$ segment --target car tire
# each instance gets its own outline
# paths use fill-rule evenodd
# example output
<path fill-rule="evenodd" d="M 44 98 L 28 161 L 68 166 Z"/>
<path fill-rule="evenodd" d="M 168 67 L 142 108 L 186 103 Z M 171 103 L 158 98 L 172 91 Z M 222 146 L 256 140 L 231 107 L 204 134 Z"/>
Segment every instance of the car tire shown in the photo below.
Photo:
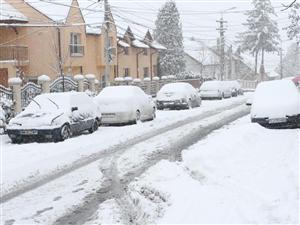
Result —
<path fill-rule="evenodd" d="M 89 133 L 94 133 L 97 129 L 98 131 L 98 125 L 99 127 L 98 122 L 99 121 L 95 120 L 92 125 L 92 126 L 89 130 L 88 129 Z"/>
<path fill-rule="evenodd" d="M 137 110 L 135 116 L 134 124 L 137 124 L 140 120 L 141 122 L 141 115 L 140 110 Z"/>
<path fill-rule="evenodd" d="M 11 138 L 11 142 L 14 144 L 20 144 L 22 142 L 22 138 Z"/>
<path fill-rule="evenodd" d="M 153 110 L 151 120 L 154 120 L 156 117 L 156 109 L 154 107 Z"/>
<path fill-rule="evenodd" d="M 68 124 L 64 124 L 61 128 L 60 130 L 58 139 L 54 140 L 57 141 L 63 141 L 71 137 L 71 130 L 69 125 Z"/>

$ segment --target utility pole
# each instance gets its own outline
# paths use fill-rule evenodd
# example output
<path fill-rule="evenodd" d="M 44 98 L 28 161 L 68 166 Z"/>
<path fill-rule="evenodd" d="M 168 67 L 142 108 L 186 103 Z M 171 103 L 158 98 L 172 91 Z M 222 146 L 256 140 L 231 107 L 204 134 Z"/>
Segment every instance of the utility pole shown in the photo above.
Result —
<path fill-rule="evenodd" d="M 65 92 L 65 83 L 63 71 L 62 59 L 61 46 L 61 34 L 60 27 L 57 27 L 58 41 L 58 52 L 59 68 L 60 76 L 61 76 L 63 80 L 62 85 L 62 91 Z"/>
<path fill-rule="evenodd" d="M 104 0 L 104 8 L 105 12 L 104 19 L 105 23 L 104 36 L 104 48 L 105 66 L 105 75 L 104 73 L 105 81 L 105 86 L 109 86 L 110 84 L 109 80 L 110 72 L 110 55 L 109 30 L 110 23 L 109 16 L 109 11 L 108 0 Z"/>
<path fill-rule="evenodd" d="M 223 15 L 222 15 L 220 20 L 217 20 L 218 23 L 220 23 L 220 27 L 216 29 L 219 31 L 220 35 L 220 44 L 219 48 L 220 52 L 220 79 L 223 80 L 224 80 L 225 68 L 225 34 L 225 30 L 227 30 L 228 29 L 224 28 L 224 23 L 226 23 L 228 22 L 223 20 Z"/>

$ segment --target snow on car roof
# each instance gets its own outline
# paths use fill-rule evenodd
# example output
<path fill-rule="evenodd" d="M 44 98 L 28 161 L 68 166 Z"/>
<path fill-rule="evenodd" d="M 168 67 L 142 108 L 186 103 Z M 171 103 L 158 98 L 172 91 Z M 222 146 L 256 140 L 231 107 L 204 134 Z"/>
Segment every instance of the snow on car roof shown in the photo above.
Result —
<path fill-rule="evenodd" d="M 0 7 L 1 8 L 0 21 L 14 20 L 19 21 L 28 22 L 28 18 L 16 9 L 11 5 L 6 2 L 5 0 L 1 0 Z"/>
<path fill-rule="evenodd" d="M 105 88 L 100 92 L 96 98 L 99 97 L 119 98 L 123 97 L 127 97 L 135 95 L 136 91 L 139 88 L 135 86 L 110 86 Z"/>
<path fill-rule="evenodd" d="M 189 83 L 181 82 L 178 82 L 174 83 L 170 83 L 165 85 L 161 88 L 160 92 L 173 91 L 182 91 L 187 89 L 187 88 L 191 86 Z"/>
<path fill-rule="evenodd" d="M 200 90 L 212 90 L 219 89 L 221 86 L 221 82 L 219 81 L 206 81 L 201 85 Z"/>
<path fill-rule="evenodd" d="M 284 117 L 288 115 L 295 115 L 300 114 L 300 109 L 299 94 L 296 87 L 291 80 L 276 80 L 274 81 L 267 81 L 259 83 L 255 91 L 251 111 L 251 115 L 254 117 L 259 118 L 263 117 L 276 118 Z"/>

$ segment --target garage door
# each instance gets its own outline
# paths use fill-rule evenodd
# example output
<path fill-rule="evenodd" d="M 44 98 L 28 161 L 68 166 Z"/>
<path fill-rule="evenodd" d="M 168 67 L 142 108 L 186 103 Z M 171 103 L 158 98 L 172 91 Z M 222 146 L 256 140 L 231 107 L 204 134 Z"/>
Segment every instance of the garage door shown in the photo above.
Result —
<path fill-rule="evenodd" d="M 6 87 L 8 86 L 8 69 L 6 68 L 0 68 L 0 85 L 2 85 Z"/>

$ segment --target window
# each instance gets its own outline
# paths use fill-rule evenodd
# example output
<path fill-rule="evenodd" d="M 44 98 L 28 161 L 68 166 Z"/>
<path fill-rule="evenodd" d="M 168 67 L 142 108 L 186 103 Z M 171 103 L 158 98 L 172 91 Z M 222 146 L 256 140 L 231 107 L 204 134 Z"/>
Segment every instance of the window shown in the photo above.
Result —
<path fill-rule="evenodd" d="M 124 68 L 124 77 L 129 77 L 130 76 L 130 72 L 129 68 Z"/>
<path fill-rule="evenodd" d="M 124 49 L 124 55 L 129 55 L 129 48 L 127 47 L 122 48 Z"/>
<path fill-rule="evenodd" d="M 145 49 L 143 49 L 143 55 L 148 55 L 148 51 L 145 47 Z"/>
<path fill-rule="evenodd" d="M 149 68 L 147 67 L 145 67 L 143 68 L 144 72 L 144 78 L 149 77 Z"/>
<path fill-rule="evenodd" d="M 71 56 L 83 56 L 84 54 L 84 46 L 80 43 L 82 43 L 81 40 L 81 34 L 79 33 L 71 33 L 70 40 L 70 52 Z"/>

